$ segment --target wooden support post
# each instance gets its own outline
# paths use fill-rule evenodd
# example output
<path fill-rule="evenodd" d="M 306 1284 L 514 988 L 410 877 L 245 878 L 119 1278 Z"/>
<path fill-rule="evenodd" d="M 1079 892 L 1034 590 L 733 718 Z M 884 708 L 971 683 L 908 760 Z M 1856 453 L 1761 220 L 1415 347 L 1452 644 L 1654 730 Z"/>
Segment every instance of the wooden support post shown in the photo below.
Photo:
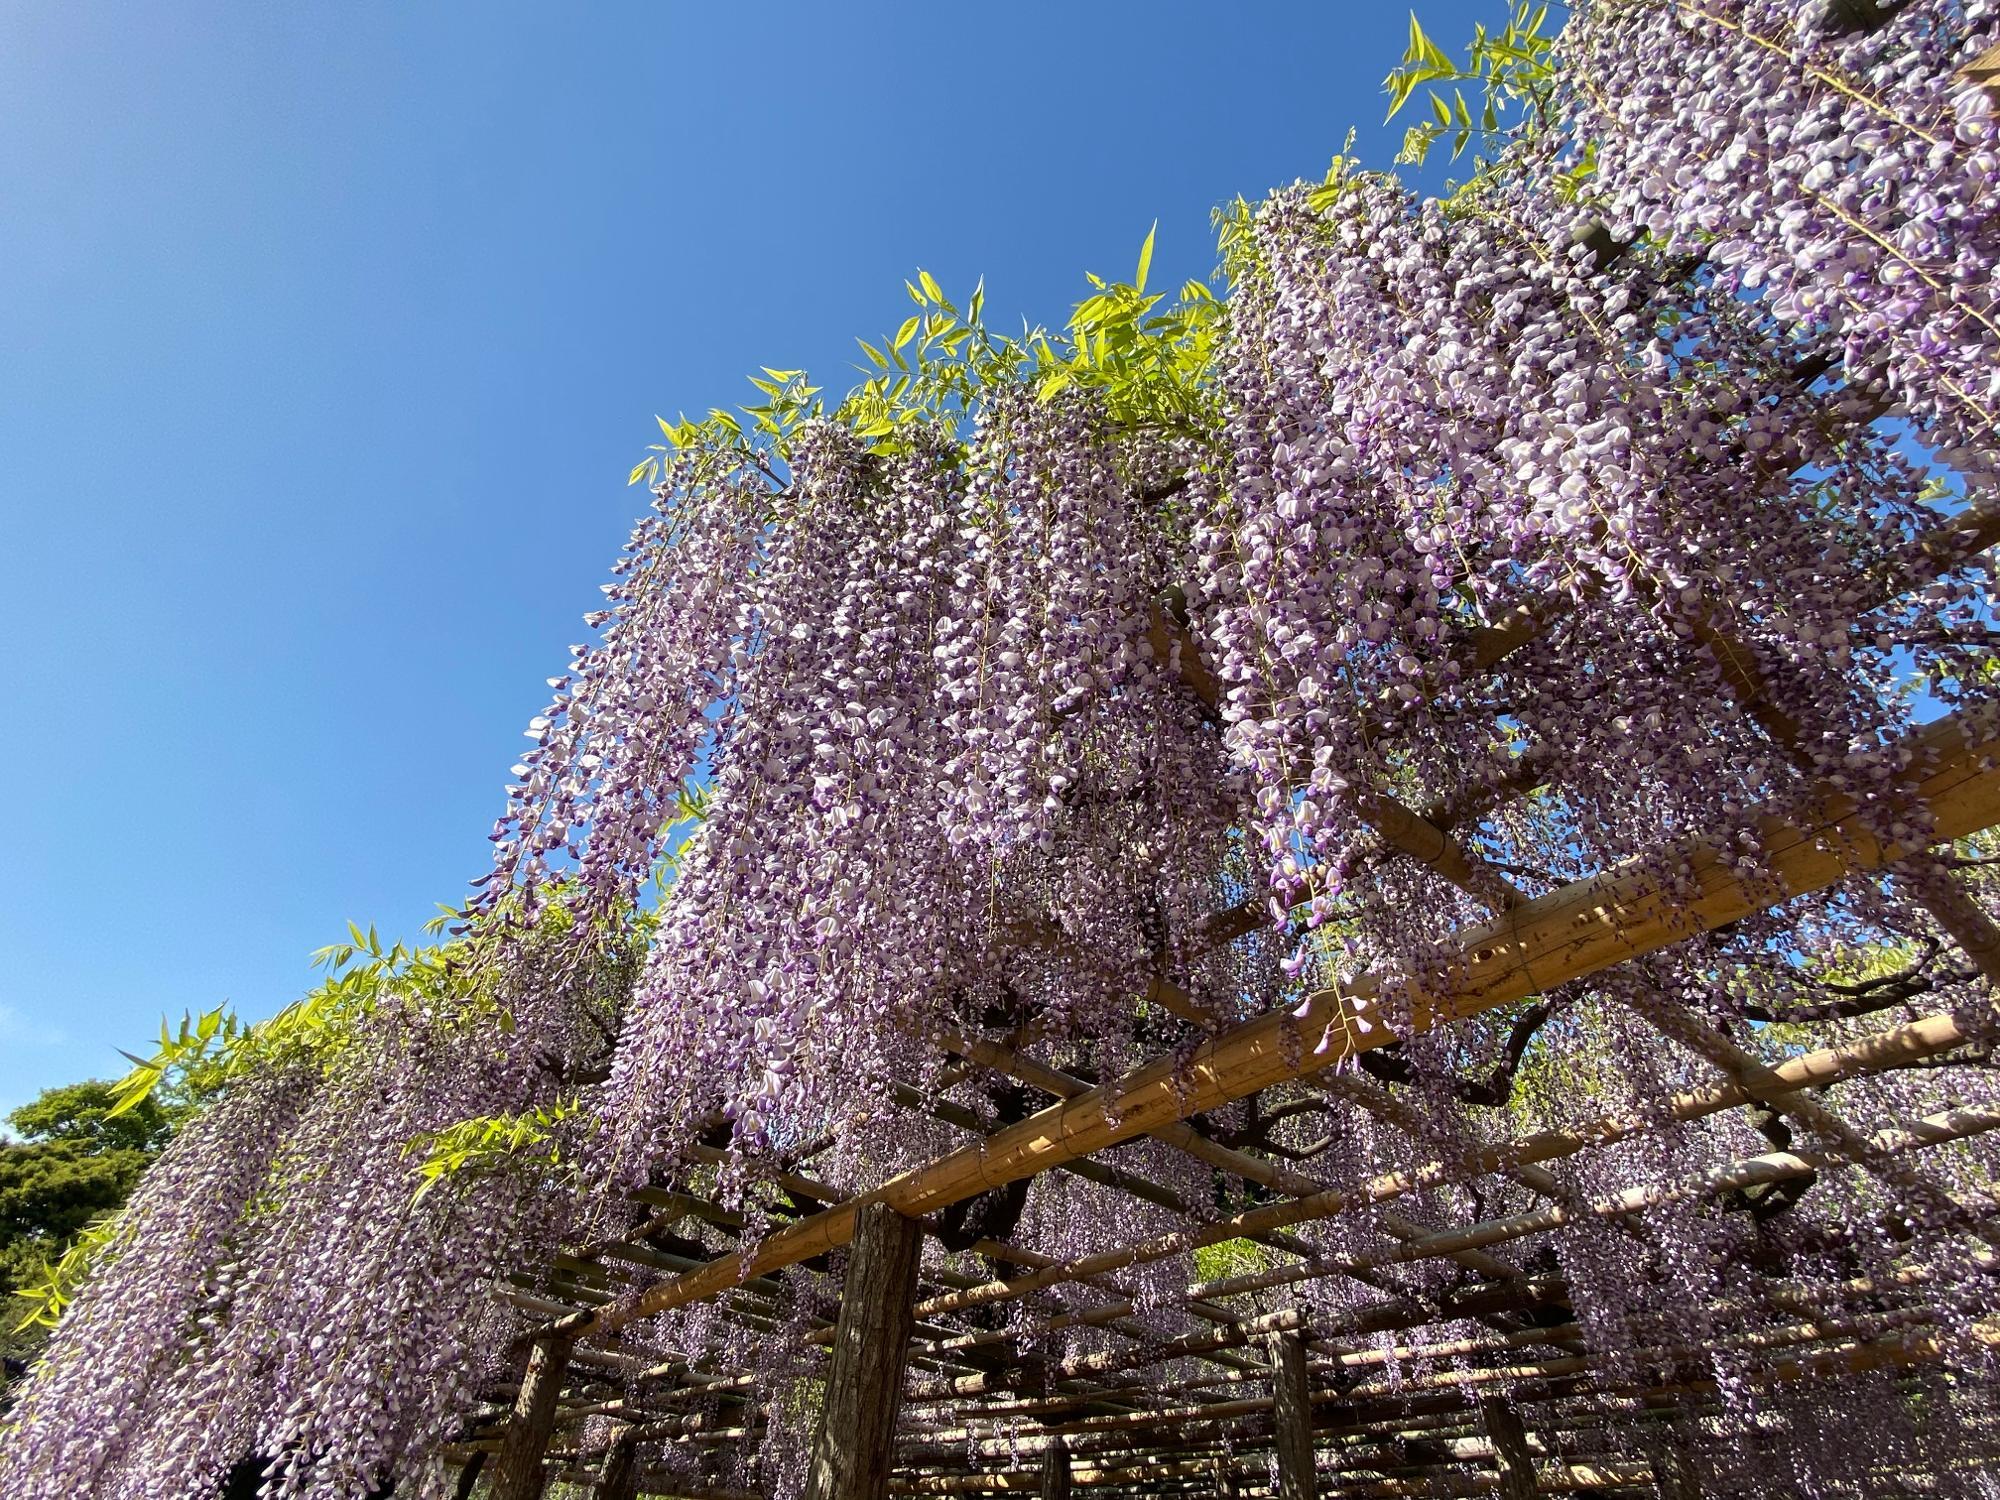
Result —
<path fill-rule="evenodd" d="M 473 1453 L 461 1469 L 455 1493 L 455 1500 L 470 1500 L 488 1456 L 486 1451 L 481 1450 Z"/>
<path fill-rule="evenodd" d="M 1066 1444 L 1060 1436 L 1052 1437 L 1045 1449 L 1040 1494 L 1042 1500 L 1070 1500 L 1071 1486 L 1071 1466 Z"/>
<path fill-rule="evenodd" d="M 1702 1500 L 1702 1493 L 1691 1462 L 1682 1448 L 1669 1444 L 1657 1448 L 1651 1455 L 1650 1462 L 1654 1478 L 1661 1500 Z"/>
<path fill-rule="evenodd" d="M 1234 1470 L 1227 1455 L 1218 1455 L 1214 1461 L 1214 1488 L 1215 1500 L 1236 1500 L 1236 1491 Z"/>
<path fill-rule="evenodd" d="M 1275 1430 L 1280 1500 L 1312 1500 L 1315 1493 L 1315 1468 L 1307 1353 L 1303 1331 L 1293 1330 L 1275 1334 L 1270 1343 L 1273 1367 Z"/>
<path fill-rule="evenodd" d="M 637 1500 L 637 1445 L 628 1434 L 614 1443 L 607 1456 L 597 1486 L 597 1500 Z"/>
<path fill-rule="evenodd" d="M 805 1500 L 885 1500 L 913 1323 L 921 1226 L 878 1200 L 861 1208 L 841 1301 L 823 1410 L 814 1440 L 805 1489 Z"/>
<path fill-rule="evenodd" d="M 1494 1450 L 1494 1459 L 1498 1473 L 1497 1493 L 1505 1500 L 1536 1500 L 1537 1483 L 1526 1434 L 1517 1412 L 1503 1400 L 1489 1398 L 1479 1401 L 1482 1423 Z"/>
<path fill-rule="evenodd" d="M 573 1340 L 558 1334 L 538 1340 L 531 1348 L 523 1378 L 502 1443 L 491 1488 L 491 1500 L 541 1500 L 545 1485 L 544 1455 L 555 1424 L 558 1402 L 567 1371 Z"/>

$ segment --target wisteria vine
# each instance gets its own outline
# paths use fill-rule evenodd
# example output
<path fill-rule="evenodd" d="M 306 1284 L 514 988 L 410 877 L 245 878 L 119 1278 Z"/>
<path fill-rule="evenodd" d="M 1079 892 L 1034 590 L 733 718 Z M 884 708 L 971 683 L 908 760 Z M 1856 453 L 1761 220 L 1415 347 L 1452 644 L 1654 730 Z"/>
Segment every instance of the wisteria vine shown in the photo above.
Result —
<path fill-rule="evenodd" d="M 1547 50 L 1535 105 L 1467 184 L 1437 199 L 1352 163 L 1223 215 L 1226 292 L 1159 293 L 1100 280 L 1066 333 L 999 339 L 925 276 L 875 378 L 838 405 L 781 371 L 749 417 L 664 425 L 653 500 L 513 773 L 491 873 L 443 950 L 374 965 L 312 1012 L 242 1036 L 210 1108 L 144 1181 L 5 1426 L 0 1485 L 8 1495 L 195 1500 L 246 1474 L 275 1500 L 436 1492 L 498 1413 L 483 1406 L 563 1287 L 621 1288 L 600 1257 L 624 1236 L 691 1265 L 1083 1087 L 1362 972 L 1419 984 L 1454 932 L 1623 860 L 1700 835 L 1754 880 L 1764 816 L 1847 796 L 1884 842 L 1928 842 L 1901 745 L 1922 721 L 1996 713 L 1991 545 L 2000 382 L 1999 102 L 1973 65 L 2000 41 L 1992 0 L 1589 0 Z M 1704 1390 L 1667 1445 L 1720 1494 L 1849 1495 L 1890 1456 L 1942 1494 L 1993 1494 L 1993 1200 L 1994 856 L 1989 842 L 1937 851 L 1497 1012 L 1363 1055 L 1355 1067 L 1217 1111 L 1203 1138 L 1281 1163 L 1255 1182 L 1154 1138 L 941 1215 L 926 1267 L 977 1289 L 1030 1255 L 1046 1285 L 946 1297 L 953 1348 L 1009 1347 L 1012 1375 L 913 1376 L 902 1441 L 912 1463 L 1027 1466 L 1045 1439 L 962 1419 L 953 1392 L 1138 1377 L 1186 1392 L 1222 1380 L 1198 1335 L 1283 1287 L 1343 1342 L 1339 1378 L 1383 1399 L 1459 1391 L 1550 1324 L 1457 1313 L 1469 1274 L 1567 1286 L 1565 1337 L 1604 1356 L 1593 1391 L 1547 1384 L 1550 1403 L 1617 1402 L 1669 1367 Z M 683 1431 L 647 1428 L 647 1461 L 688 1480 L 796 1493 L 835 1283 L 817 1267 L 627 1328 L 606 1385 L 634 1403 L 665 1368 L 713 1386 Z M 1696 1110 L 1700 1090 L 1930 1012 L 1955 1017 L 1955 1047 L 1907 1072 L 1846 1074 L 1836 1101 Z M 1906 1375 L 1770 1361 L 1831 1329 L 1933 1358 Z M 1249 1231 L 1273 1184 L 1360 1207 Z M 1498 1142 L 1587 1131 L 1600 1148 L 1494 1166 Z M 1528 1225 L 1446 1253 L 1407 1248 L 1453 1222 Z M 726 1410 L 751 1441 L 702 1446 L 727 1393 L 762 1382 L 767 1400 Z M 1059 1271 L 1135 1245 L 1113 1271 Z M 1398 1322 L 1399 1296 L 1442 1311 Z"/>

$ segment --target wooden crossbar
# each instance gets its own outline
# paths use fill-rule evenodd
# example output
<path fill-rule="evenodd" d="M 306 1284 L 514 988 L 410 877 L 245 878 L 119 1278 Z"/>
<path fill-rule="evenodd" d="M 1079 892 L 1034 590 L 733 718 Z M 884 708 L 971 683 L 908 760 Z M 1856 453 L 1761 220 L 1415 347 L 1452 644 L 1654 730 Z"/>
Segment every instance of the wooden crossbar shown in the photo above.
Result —
<path fill-rule="evenodd" d="M 1462 933 L 1423 972 L 1397 976 L 1368 975 L 1312 996 L 1295 1010 L 1267 1014 L 1212 1037 L 1185 1062 L 1162 1057 L 995 1134 L 898 1176 L 873 1191 L 778 1229 L 749 1256 L 733 1253 L 611 1305 L 564 1319 L 550 1331 L 601 1336 L 643 1317 L 720 1294 L 746 1279 L 848 1244 L 861 1206 L 880 1200 L 906 1215 L 919 1216 L 1315 1071 L 1399 1038 L 1389 1019 L 1394 1010 L 1403 1035 L 1418 1032 L 1528 997 L 1919 851 L 1882 845 L 1860 809 L 1843 799 L 1830 799 L 1794 821 L 1769 813 L 1756 822 L 1764 857 L 1756 869 L 1725 862 L 1708 838 L 1690 839 L 1561 888 Z M 1953 717 L 1927 727 L 1902 742 L 1903 789 L 1930 814 L 1934 841 L 1953 840 L 2000 823 L 2000 731 Z"/>

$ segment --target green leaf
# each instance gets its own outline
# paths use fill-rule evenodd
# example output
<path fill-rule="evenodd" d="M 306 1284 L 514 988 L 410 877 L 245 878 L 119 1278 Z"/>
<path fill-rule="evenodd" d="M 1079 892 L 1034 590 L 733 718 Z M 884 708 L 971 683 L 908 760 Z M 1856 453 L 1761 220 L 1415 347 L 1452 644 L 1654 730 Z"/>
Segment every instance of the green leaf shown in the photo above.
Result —
<path fill-rule="evenodd" d="M 1427 63 L 1433 67 L 1451 71 L 1453 66 L 1449 58 L 1425 34 L 1414 11 L 1410 12 L 1410 32 L 1409 47 L 1405 57 L 1406 61 Z"/>
<path fill-rule="evenodd" d="M 1155 244 L 1157 229 L 1157 220 L 1155 220 L 1141 247 L 1134 283 L 1134 289 L 1142 293 L 1146 286 Z"/>
<path fill-rule="evenodd" d="M 917 335 L 921 322 L 919 315 L 911 315 L 899 328 L 891 344 L 892 350 L 901 350 Z"/>
<path fill-rule="evenodd" d="M 918 275 L 920 283 L 926 295 L 930 301 L 941 304 L 944 300 L 944 296 L 939 285 L 927 271 L 920 269 Z"/>

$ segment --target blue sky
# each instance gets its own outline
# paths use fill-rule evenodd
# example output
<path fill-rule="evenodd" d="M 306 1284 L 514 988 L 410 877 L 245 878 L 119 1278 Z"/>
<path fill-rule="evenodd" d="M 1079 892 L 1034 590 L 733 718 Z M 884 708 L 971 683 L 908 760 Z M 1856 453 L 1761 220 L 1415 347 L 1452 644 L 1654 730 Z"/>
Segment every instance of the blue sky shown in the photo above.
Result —
<path fill-rule="evenodd" d="M 355 919 L 406 936 L 483 867 L 508 765 L 644 497 L 623 482 L 662 413 L 742 400 L 754 366 L 804 367 L 835 390 L 847 385 L 856 345 L 904 316 L 901 279 L 921 264 L 957 294 L 985 275 L 989 322 L 1060 319 L 1091 269 L 1126 276 L 1149 223 L 1160 221 L 1156 280 L 1211 269 L 1210 206 L 1323 168 L 1352 124 L 1363 156 L 1387 165 L 1401 127 L 1382 128 L 1381 79 L 1403 50 L 1406 11 L 1345 4 L 600 4 L 101 5 L 80 0 L 13 0 L 0 19 L 0 702 L 8 836 L 0 874 L 0 1110 L 54 1083 L 117 1072 L 168 1014 L 227 1002 L 262 1016 L 308 985 L 307 954 Z M 1426 27 L 1454 46 L 1499 4 L 1423 0 Z"/>

